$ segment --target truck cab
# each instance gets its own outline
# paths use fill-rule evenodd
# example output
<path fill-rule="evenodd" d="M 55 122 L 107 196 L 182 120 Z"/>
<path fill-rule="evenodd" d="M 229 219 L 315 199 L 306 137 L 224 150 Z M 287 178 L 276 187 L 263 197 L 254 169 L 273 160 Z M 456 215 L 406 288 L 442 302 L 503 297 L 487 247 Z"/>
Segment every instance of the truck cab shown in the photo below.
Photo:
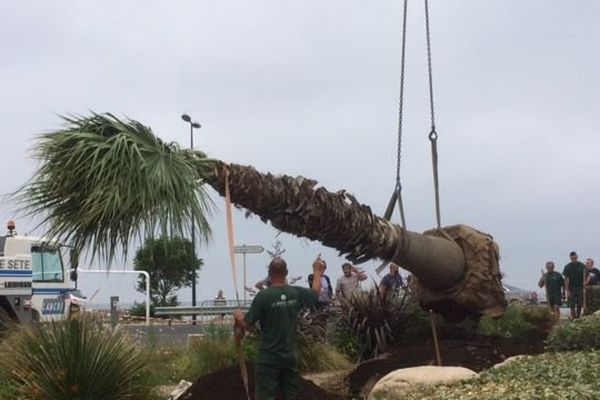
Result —
<path fill-rule="evenodd" d="M 57 243 L 40 238 L 17 235 L 9 226 L 9 234 L 0 237 L 0 326 L 7 320 L 22 323 L 68 318 L 72 310 L 71 303 L 71 292 L 75 291 L 74 283 L 63 261 L 65 247 Z"/>

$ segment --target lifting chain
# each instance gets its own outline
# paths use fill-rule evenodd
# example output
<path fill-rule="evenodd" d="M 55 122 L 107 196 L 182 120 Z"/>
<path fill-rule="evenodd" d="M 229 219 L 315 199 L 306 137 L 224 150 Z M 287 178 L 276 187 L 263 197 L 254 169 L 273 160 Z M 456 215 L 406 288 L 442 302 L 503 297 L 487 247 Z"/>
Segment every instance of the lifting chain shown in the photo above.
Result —
<path fill-rule="evenodd" d="M 399 96 L 398 127 L 397 153 L 396 176 L 395 188 L 385 213 L 384 217 L 389 220 L 391 219 L 395 205 L 397 204 L 400 212 L 401 223 L 403 228 L 406 229 L 406 222 L 402 197 L 401 170 L 401 158 L 403 123 L 404 95 L 404 84 L 406 52 L 407 11 L 408 1 L 404 0 L 402 34 L 400 84 Z"/>
<path fill-rule="evenodd" d="M 429 15 L 429 4 L 428 0 L 424 0 L 425 8 L 425 25 L 426 31 L 427 53 L 429 90 L 431 125 L 431 129 L 428 137 L 431 144 L 432 163 L 434 186 L 437 228 L 441 230 L 441 214 L 440 207 L 439 186 L 438 163 L 438 159 L 437 144 L 438 134 L 436 130 L 435 121 L 434 96 L 433 91 L 433 79 L 432 66 L 431 43 L 430 24 Z"/>

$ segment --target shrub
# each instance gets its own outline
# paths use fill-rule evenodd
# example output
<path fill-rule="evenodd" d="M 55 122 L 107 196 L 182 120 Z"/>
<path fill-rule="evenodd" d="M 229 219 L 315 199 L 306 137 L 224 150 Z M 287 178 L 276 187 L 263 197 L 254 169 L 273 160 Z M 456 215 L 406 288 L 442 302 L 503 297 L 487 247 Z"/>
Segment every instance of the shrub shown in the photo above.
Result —
<path fill-rule="evenodd" d="M 297 360 L 299 370 L 304 373 L 313 372 L 319 372 L 344 369 L 350 368 L 351 364 L 347 358 L 334 347 L 322 341 L 305 341 L 299 338 L 297 350 Z"/>
<path fill-rule="evenodd" d="M 350 364 L 346 357 L 328 342 L 328 326 L 333 324 L 333 320 L 330 320 L 330 313 L 324 310 L 311 309 L 307 309 L 300 312 L 297 322 L 297 357 L 298 367 L 301 372 L 320 372 L 332 370 L 348 368 Z"/>
<path fill-rule="evenodd" d="M 363 292 L 352 298 L 350 302 L 342 302 L 342 315 L 340 323 L 340 329 L 345 329 L 358 340 L 359 347 L 359 359 L 364 360 L 374 357 L 389 350 L 402 337 L 406 330 L 408 324 L 407 302 L 407 294 L 401 297 L 385 295 L 376 284 L 373 289 L 368 292 Z"/>
<path fill-rule="evenodd" d="M 561 326 L 550 335 L 547 340 L 547 349 L 554 351 L 577 350 L 585 350 L 600 349 L 600 317 L 591 315 L 583 317 Z"/>
<path fill-rule="evenodd" d="M 188 350 L 181 354 L 174 363 L 175 376 L 189 381 L 193 381 L 204 375 L 218 370 L 224 368 L 238 364 L 238 360 L 233 335 L 233 329 L 231 325 L 208 324 L 204 329 L 204 336 L 191 342 Z M 255 360 L 257 349 L 257 342 L 258 338 L 256 332 L 252 332 L 245 339 L 243 343 L 243 348 L 245 360 L 250 362 Z"/>
<path fill-rule="evenodd" d="M 193 381 L 202 376 L 220 369 L 228 367 L 237 363 L 237 359 L 231 325 L 223 326 L 212 324 L 205 326 L 205 336 L 191 342 L 188 350 L 177 363 L 176 369 L 183 379 Z"/>
<path fill-rule="evenodd" d="M 186 350 L 182 348 L 170 347 L 145 346 L 141 351 L 145 365 L 150 366 L 144 372 L 142 379 L 143 383 L 146 387 L 154 388 L 165 385 L 174 385 L 178 384 L 181 378 L 178 374 L 179 363 Z M 155 367 L 160 365 L 160 369 Z"/>
<path fill-rule="evenodd" d="M 348 358 L 354 361 L 358 361 L 359 357 L 359 342 L 357 337 L 351 332 L 347 329 L 337 324 L 332 335 L 331 343 L 334 345 L 337 350 L 343 354 Z"/>
<path fill-rule="evenodd" d="M 402 398 L 409 400 L 443 400 L 488 399 L 517 400 L 528 399 L 570 400 L 589 399 L 596 399 L 600 390 L 600 380 L 598 380 L 598 365 L 600 365 L 600 352 L 548 353 L 516 360 L 500 368 L 494 368 L 481 374 L 480 378 L 466 382 L 421 389 L 420 391 L 408 393 Z"/>
<path fill-rule="evenodd" d="M 515 304 L 509 306 L 503 316 L 497 319 L 493 319 L 487 316 L 482 317 L 480 321 L 478 331 L 483 335 L 513 338 L 517 337 L 522 338 L 538 338 L 546 336 L 555 322 L 553 315 L 548 308 L 536 306 L 524 306 Z"/>
<path fill-rule="evenodd" d="M 131 316 L 140 317 L 145 317 L 146 315 L 146 307 L 145 302 L 140 302 L 139 304 L 136 300 L 133 305 L 129 310 L 129 312 Z M 155 305 L 151 303 L 150 306 L 150 316 L 153 317 L 155 316 Z"/>
<path fill-rule="evenodd" d="M 599 310 L 600 310 L 600 286 L 592 286 L 587 288 L 586 289 L 586 297 L 585 295 L 586 302 L 585 311 L 586 315 L 591 314 Z"/>
<path fill-rule="evenodd" d="M 33 400 L 52 400 L 97 399 L 116 400 L 144 398 L 145 393 L 139 379 L 145 365 L 139 352 L 123 333 L 113 332 L 101 326 L 98 322 L 83 318 L 83 319 L 63 321 L 17 327 L 1 345 L 0 369 L 6 372 L 5 390 L 12 390 L 17 394 L 16 398 L 25 398 Z"/>

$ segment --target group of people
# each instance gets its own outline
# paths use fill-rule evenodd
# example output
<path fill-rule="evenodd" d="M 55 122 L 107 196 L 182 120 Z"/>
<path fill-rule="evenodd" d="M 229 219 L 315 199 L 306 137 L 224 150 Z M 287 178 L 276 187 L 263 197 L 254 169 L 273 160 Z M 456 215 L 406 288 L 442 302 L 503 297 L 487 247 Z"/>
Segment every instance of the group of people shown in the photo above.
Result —
<path fill-rule="evenodd" d="M 328 275 L 324 273 L 320 278 L 321 284 L 316 307 L 321 308 L 329 306 L 336 300 L 339 302 L 348 302 L 361 291 L 361 282 L 368 278 L 366 274 L 347 261 L 342 266 L 342 275 L 337 279 L 335 289 Z M 389 273 L 382 278 L 379 286 L 382 293 L 387 294 L 398 293 L 404 284 L 403 279 L 400 274 L 399 266 L 393 262 L 389 264 Z M 255 284 L 254 289 L 245 289 L 255 295 L 257 290 L 263 290 L 271 285 L 271 279 L 270 275 Z M 286 278 L 284 283 L 292 285 L 301 279 L 301 277 Z M 314 274 L 310 274 L 307 278 L 309 288 L 313 287 Z M 324 266 L 324 272 L 327 268 L 327 264 L 325 260 L 321 260 Z"/>
<path fill-rule="evenodd" d="M 255 287 L 259 289 L 254 298 L 249 310 L 245 315 L 238 309 L 234 314 L 236 339 L 241 340 L 247 331 L 253 329 L 258 324 L 261 330 L 258 352 L 255 363 L 255 399 L 260 400 L 271 400 L 275 398 L 276 393 L 280 388 L 287 400 L 297 399 L 299 384 L 299 376 L 296 357 L 296 322 L 298 314 L 303 308 L 316 307 L 326 307 L 336 298 L 341 302 L 349 300 L 360 292 L 360 282 L 367 280 L 367 275 L 348 262 L 342 265 L 343 275 L 338 278 L 334 289 L 329 278 L 325 273 L 328 264 L 319 255 L 312 265 L 313 272 L 308 276 L 308 288 L 289 285 L 287 265 L 284 259 L 277 257 L 270 262 L 268 278 L 259 282 Z M 391 263 L 389 272 L 381 281 L 380 287 L 383 292 L 389 294 L 393 291 L 399 291 L 403 285 L 398 265 Z"/>
<path fill-rule="evenodd" d="M 594 260 L 588 257 L 585 264 L 578 261 L 578 256 L 576 252 L 572 251 L 569 256 L 571 261 L 564 268 L 562 274 L 555 271 L 555 265 L 553 261 L 546 262 L 546 272 L 542 271 L 542 275 L 539 281 L 539 288 L 546 288 L 546 297 L 548 305 L 558 318 L 560 312 L 559 309 L 562 304 L 563 300 L 567 299 L 570 310 L 570 314 L 569 319 L 573 320 L 580 317 L 584 303 L 585 287 L 591 286 L 600 285 L 600 270 L 594 267 Z"/>

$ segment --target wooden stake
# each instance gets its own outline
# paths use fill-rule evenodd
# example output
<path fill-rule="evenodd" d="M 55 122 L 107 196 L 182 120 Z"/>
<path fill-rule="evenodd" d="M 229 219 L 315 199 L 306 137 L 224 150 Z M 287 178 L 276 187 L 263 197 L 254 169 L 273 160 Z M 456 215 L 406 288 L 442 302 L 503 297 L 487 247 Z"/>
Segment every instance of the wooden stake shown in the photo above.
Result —
<path fill-rule="evenodd" d="M 436 356 L 437 364 L 438 366 L 442 366 L 439 344 L 438 340 L 436 327 L 433 312 L 430 308 L 429 313 L 432 330 L 433 337 Z"/>

